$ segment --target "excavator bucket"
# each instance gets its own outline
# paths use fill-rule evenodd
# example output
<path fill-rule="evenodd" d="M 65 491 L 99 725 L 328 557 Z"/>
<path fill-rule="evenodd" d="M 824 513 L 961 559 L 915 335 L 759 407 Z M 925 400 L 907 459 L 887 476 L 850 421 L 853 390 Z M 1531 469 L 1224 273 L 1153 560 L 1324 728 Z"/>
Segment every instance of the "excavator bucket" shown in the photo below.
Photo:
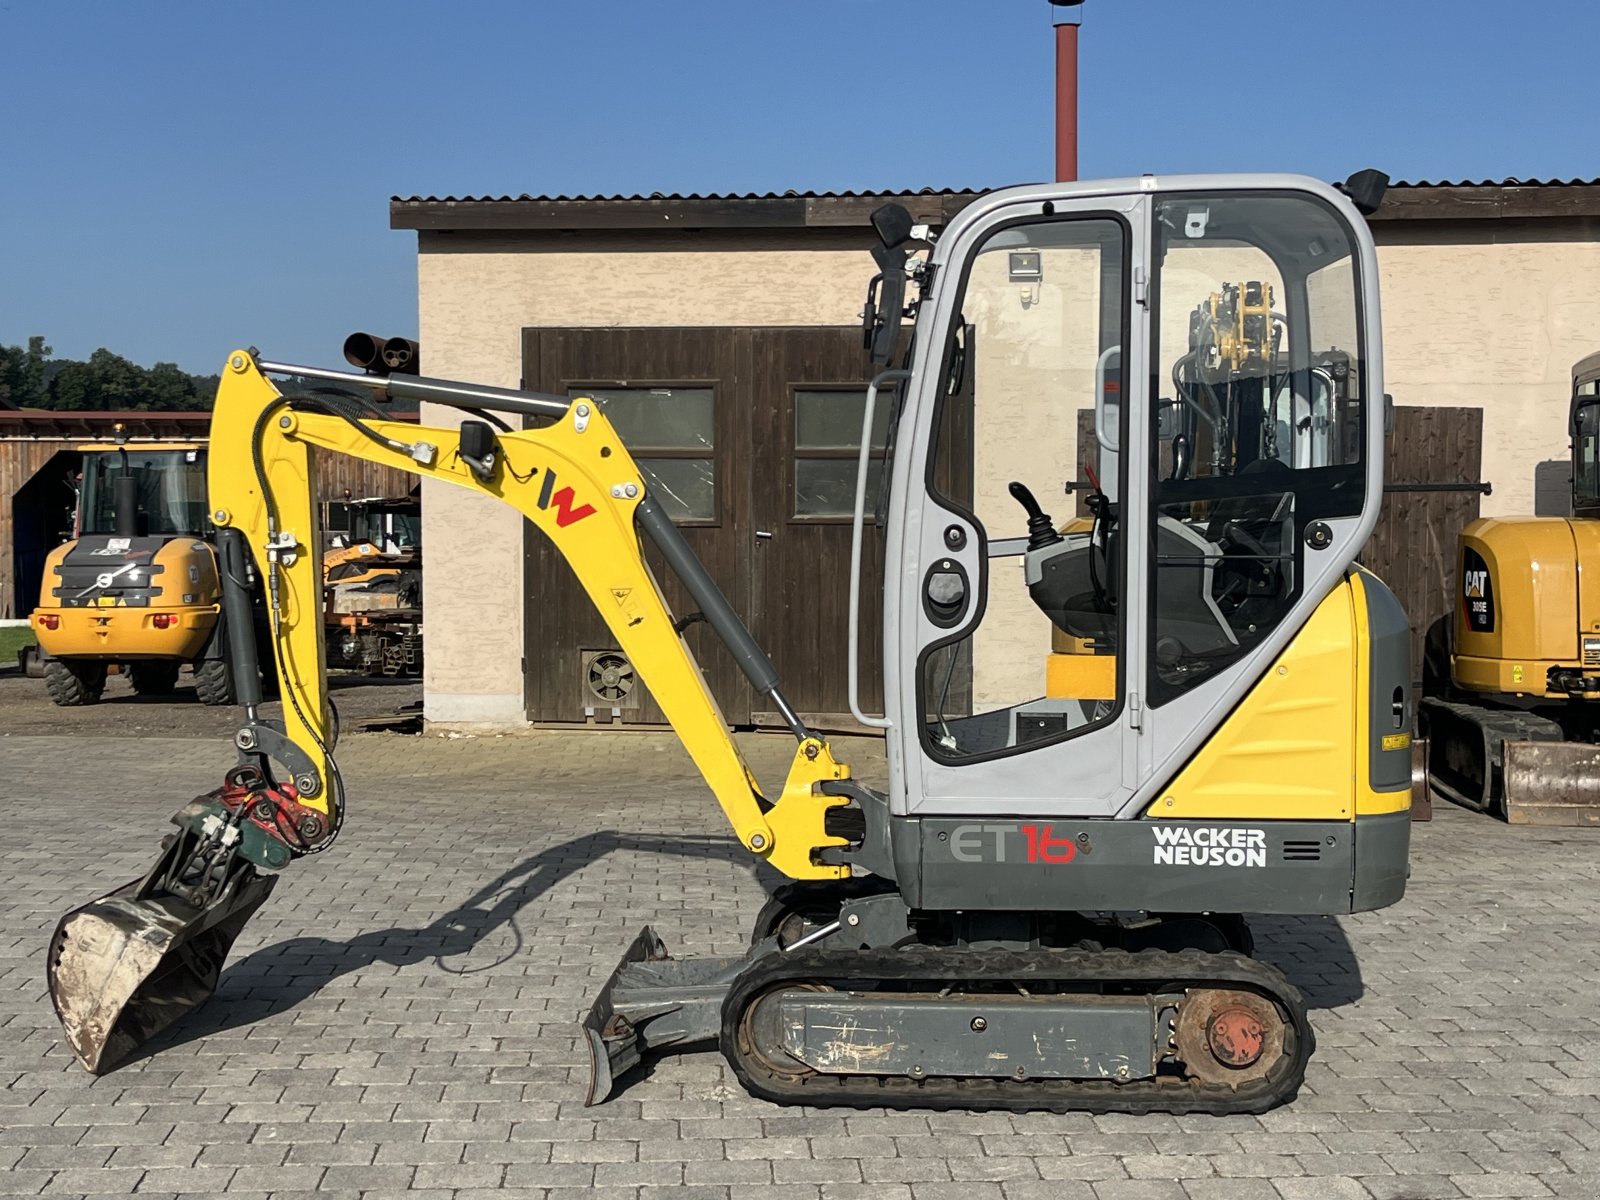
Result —
<path fill-rule="evenodd" d="M 1505 814 L 1510 824 L 1600 827 L 1600 746 L 1575 742 L 1505 742 L 1504 747 Z"/>
<path fill-rule="evenodd" d="M 178 837 L 151 874 L 65 915 L 51 939 L 47 970 L 50 995 L 69 1044 L 84 1067 L 96 1075 L 111 1069 L 172 1023 L 207 1000 L 215 989 L 224 961 L 240 930 L 270 895 L 278 877 L 257 875 L 252 866 L 239 860 L 217 864 L 221 885 L 216 889 L 172 889 L 171 869 L 189 838 Z"/>

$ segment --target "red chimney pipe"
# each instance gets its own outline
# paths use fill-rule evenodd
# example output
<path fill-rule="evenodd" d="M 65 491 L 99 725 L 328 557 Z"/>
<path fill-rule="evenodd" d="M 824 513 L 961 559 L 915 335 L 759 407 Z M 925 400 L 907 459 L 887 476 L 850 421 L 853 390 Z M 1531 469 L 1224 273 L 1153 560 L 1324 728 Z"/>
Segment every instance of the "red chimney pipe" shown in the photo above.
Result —
<path fill-rule="evenodd" d="M 1078 45 L 1082 0 L 1050 0 L 1054 11 L 1056 53 L 1056 180 L 1073 181 L 1078 178 Z"/>

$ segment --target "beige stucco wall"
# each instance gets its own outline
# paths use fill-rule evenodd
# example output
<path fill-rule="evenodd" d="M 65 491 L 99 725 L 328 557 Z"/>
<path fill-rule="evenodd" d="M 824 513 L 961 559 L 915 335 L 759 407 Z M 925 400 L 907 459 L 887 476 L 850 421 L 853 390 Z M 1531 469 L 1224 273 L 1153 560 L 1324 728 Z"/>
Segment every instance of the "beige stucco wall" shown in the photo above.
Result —
<path fill-rule="evenodd" d="M 1499 516 L 1533 512 L 1534 467 L 1539 461 L 1567 456 L 1566 423 L 1572 365 L 1600 347 L 1600 221 L 1553 222 L 1473 221 L 1430 228 L 1417 222 L 1377 227 L 1385 340 L 1386 386 L 1398 405 L 1463 405 L 1483 408 L 1483 478 L 1493 484 L 1493 494 L 1482 499 L 1483 515 Z"/>
<path fill-rule="evenodd" d="M 596 235 L 497 238 L 479 235 L 423 235 L 419 257 L 420 324 L 429 374 L 515 387 L 520 377 L 523 327 L 598 326 L 846 324 L 856 321 L 868 269 L 866 232 L 814 232 L 802 234 Z M 1495 485 L 1482 510 L 1490 515 L 1532 511 L 1534 464 L 1565 455 L 1568 378 L 1573 362 L 1600 347 L 1600 222 L 1381 222 L 1377 227 L 1385 319 L 1386 385 L 1398 404 L 1472 405 L 1485 410 L 1483 477 Z M 434 723 L 520 725 L 524 714 L 522 526 L 514 512 L 452 489 L 424 487 L 428 637 L 425 714 Z M 1068 514 L 1059 485 L 1074 475 L 1076 402 L 1039 426 L 1021 416 L 1029 397 L 1001 388 L 1004 420 L 978 420 L 979 511 L 996 516 L 991 536 L 1006 536 L 1020 528 L 1020 512 L 1002 490 L 1011 477 L 1027 480 L 1059 517 Z M 979 700 L 1016 701 L 1020 683 L 1039 677 L 1049 630 L 999 563 L 979 668 Z M 1070 340 L 1045 340 L 1029 350 L 1079 395 Z M 978 368 L 1002 378 L 998 347 L 985 347 Z M 1065 313 L 1068 297 L 1046 295 L 1040 303 Z"/>
<path fill-rule="evenodd" d="M 517 388 L 522 374 L 522 331 L 525 327 L 851 324 L 858 319 L 871 261 L 866 254 L 870 231 L 806 235 L 544 236 L 511 239 L 476 235 L 422 235 L 419 248 L 420 333 L 428 375 Z M 504 727 L 524 724 L 523 522 L 507 507 L 445 485 L 423 485 L 426 613 L 425 717 L 446 725 Z M 455 424 L 450 410 L 424 405 L 423 419 Z"/>

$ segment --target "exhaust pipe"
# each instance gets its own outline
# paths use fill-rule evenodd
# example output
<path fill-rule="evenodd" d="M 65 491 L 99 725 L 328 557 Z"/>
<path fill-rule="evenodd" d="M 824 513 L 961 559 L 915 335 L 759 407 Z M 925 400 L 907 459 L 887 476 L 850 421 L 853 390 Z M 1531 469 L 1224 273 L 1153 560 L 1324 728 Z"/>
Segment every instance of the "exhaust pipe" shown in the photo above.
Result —
<path fill-rule="evenodd" d="M 126 470 L 113 477 L 114 526 L 116 536 L 120 538 L 138 537 L 138 477 Z"/>

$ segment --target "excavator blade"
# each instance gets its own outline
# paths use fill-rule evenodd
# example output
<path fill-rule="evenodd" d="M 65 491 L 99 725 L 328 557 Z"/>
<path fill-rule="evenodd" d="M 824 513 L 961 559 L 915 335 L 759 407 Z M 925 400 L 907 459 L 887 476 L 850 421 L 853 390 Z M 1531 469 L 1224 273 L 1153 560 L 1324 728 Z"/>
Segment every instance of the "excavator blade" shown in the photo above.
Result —
<path fill-rule="evenodd" d="M 602 989 L 581 1027 L 590 1056 L 591 1074 L 585 1105 L 595 1105 L 609 1099 L 617 1078 L 641 1062 L 647 1052 L 677 1049 L 717 1040 L 720 1031 L 723 1003 L 733 982 L 749 964 L 750 956 L 673 959 L 652 927 L 643 927 Z M 771 946 L 764 942 L 753 954 L 767 953 Z"/>
<path fill-rule="evenodd" d="M 174 1022 L 206 1001 L 213 993 L 229 949 L 244 925 L 269 896 L 278 877 L 258 875 L 248 864 L 239 864 L 218 896 L 198 909 L 187 899 L 151 888 L 162 868 L 64 916 L 53 933 L 48 959 L 48 984 L 53 1003 L 69 1044 L 84 1067 L 96 1075 L 112 1068 Z"/>
<path fill-rule="evenodd" d="M 590 1057 L 591 1075 L 585 1103 L 588 1107 L 602 1102 L 610 1096 L 616 1078 L 640 1062 L 641 1052 L 638 1033 L 628 1019 L 615 1011 L 613 994 L 625 970 L 633 963 L 665 961 L 671 958 L 653 927 L 645 926 L 633 941 L 602 989 L 581 1026 Z"/>

